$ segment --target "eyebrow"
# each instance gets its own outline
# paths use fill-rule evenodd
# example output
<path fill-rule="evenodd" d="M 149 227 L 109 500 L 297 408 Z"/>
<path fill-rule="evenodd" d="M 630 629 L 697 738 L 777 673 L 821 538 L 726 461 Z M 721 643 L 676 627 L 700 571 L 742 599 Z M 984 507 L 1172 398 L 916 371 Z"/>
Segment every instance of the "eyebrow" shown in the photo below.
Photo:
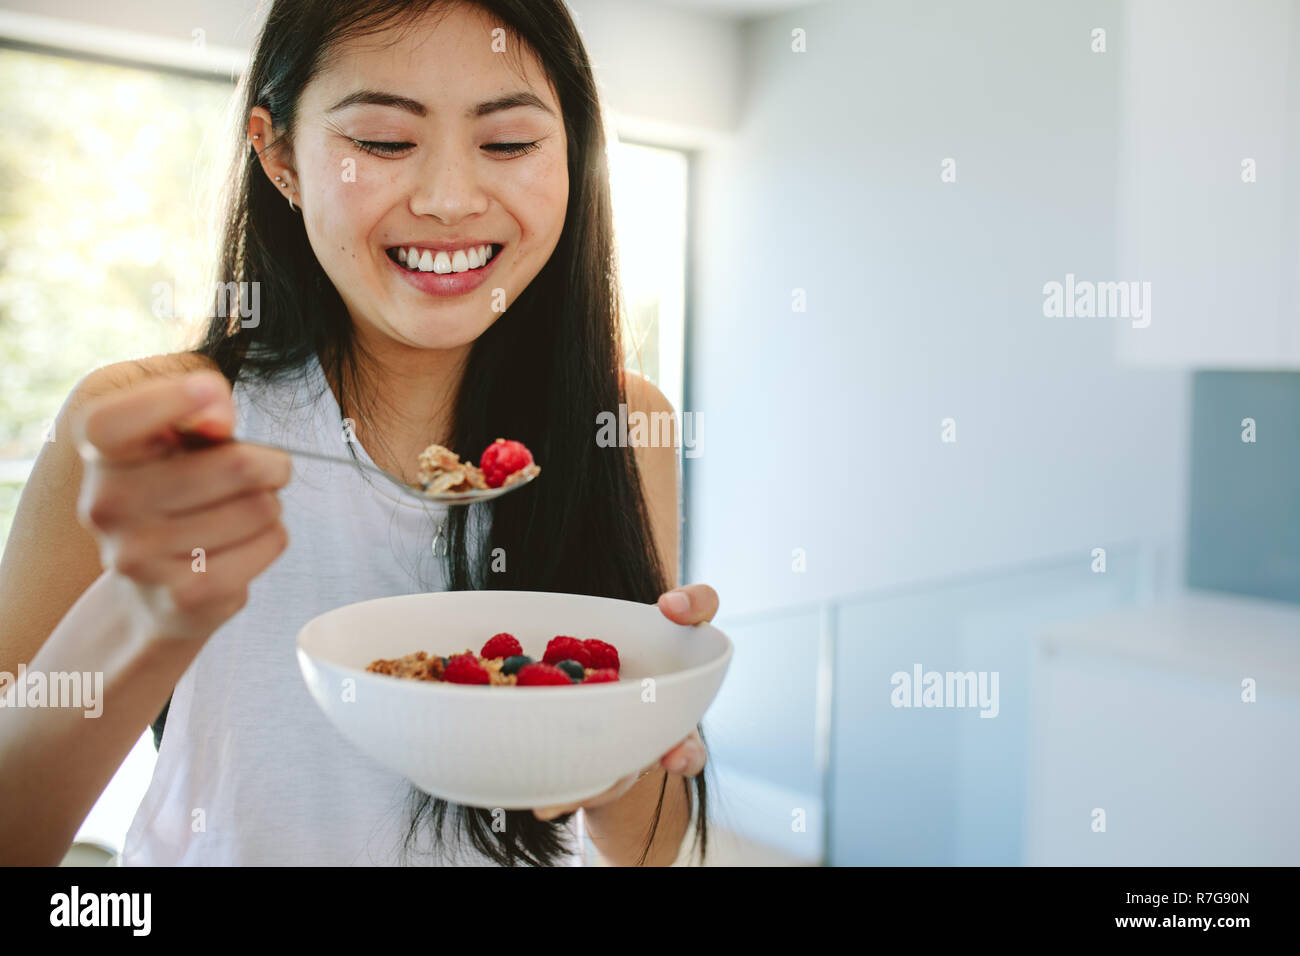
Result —
<path fill-rule="evenodd" d="M 375 105 L 399 109 L 420 117 L 428 115 L 428 109 L 421 103 L 408 97 L 382 91 L 362 89 L 349 94 L 330 107 L 326 112 L 333 112 L 357 105 Z M 554 112 L 535 94 L 525 91 L 517 91 L 475 105 L 464 111 L 467 118 L 479 118 L 494 113 L 519 107 L 527 107 L 539 109 L 554 117 Z"/>

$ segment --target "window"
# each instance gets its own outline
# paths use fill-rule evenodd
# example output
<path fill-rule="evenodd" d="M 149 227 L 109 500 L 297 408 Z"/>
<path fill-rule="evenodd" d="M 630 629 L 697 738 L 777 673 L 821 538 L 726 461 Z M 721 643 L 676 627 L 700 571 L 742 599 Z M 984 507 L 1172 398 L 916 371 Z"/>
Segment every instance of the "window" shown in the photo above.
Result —
<path fill-rule="evenodd" d="M 682 411 L 688 167 L 686 155 L 679 151 L 620 142 L 611 152 L 610 171 L 616 235 L 627 321 L 625 332 L 627 366 L 640 372 L 656 384 L 678 412 Z"/>
<path fill-rule="evenodd" d="M 84 374 L 107 363 L 180 349 L 191 330 L 174 319 L 154 317 L 154 285 L 164 281 L 179 293 L 191 285 L 200 235 L 193 189 L 211 171 L 203 145 L 218 122 L 233 89 L 230 84 L 0 47 L 0 111 L 7 134 L 0 145 L 0 176 L 7 185 L 0 202 L 0 515 L 0 543 L 6 541 L 21 488 L 64 399 Z"/>

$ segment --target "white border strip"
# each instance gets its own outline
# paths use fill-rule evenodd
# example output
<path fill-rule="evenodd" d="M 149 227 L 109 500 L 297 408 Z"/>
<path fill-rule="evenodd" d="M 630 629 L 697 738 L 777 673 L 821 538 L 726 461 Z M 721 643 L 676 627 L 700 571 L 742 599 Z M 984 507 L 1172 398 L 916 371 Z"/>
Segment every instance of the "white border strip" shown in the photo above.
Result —
<path fill-rule="evenodd" d="M 112 58 L 141 65 L 183 70 L 189 72 L 209 73 L 232 81 L 240 75 L 247 65 L 248 53 L 231 47 L 200 45 L 185 39 L 171 39 L 54 18 L 0 10 L 0 38 L 75 54 Z"/>

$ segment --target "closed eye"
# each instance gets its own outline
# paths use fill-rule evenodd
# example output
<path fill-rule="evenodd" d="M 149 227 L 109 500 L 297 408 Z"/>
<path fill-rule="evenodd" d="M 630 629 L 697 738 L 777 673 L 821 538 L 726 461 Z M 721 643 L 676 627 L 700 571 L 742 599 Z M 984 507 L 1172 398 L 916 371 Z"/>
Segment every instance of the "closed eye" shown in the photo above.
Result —
<path fill-rule="evenodd" d="M 413 148 L 415 144 L 406 142 L 370 141 L 352 139 L 353 144 L 363 151 L 371 154 L 387 156 L 394 156 Z M 487 144 L 484 148 L 498 154 L 511 157 L 523 155 L 539 148 L 539 143 L 535 141 L 527 143 L 503 143 Z"/>
<path fill-rule="evenodd" d="M 413 143 L 378 141 L 353 140 L 351 141 L 362 151 L 373 154 L 391 156 L 405 151 L 413 147 Z"/>
<path fill-rule="evenodd" d="M 538 148 L 539 143 L 535 141 L 530 143 L 504 143 L 490 144 L 484 147 L 497 153 L 503 155 L 513 156 L 522 155 Z"/>

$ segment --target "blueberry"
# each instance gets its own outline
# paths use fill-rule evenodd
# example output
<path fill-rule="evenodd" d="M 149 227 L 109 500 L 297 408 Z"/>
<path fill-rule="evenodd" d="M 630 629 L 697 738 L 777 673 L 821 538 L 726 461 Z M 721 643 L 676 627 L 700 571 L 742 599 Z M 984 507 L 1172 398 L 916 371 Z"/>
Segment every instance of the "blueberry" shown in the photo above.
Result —
<path fill-rule="evenodd" d="M 579 662 L 570 659 L 559 662 L 556 666 L 568 675 L 573 682 L 581 682 L 585 674 L 585 670 Z"/>
<path fill-rule="evenodd" d="M 535 662 L 530 657 L 522 655 L 516 655 L 505 658 L 500 672 L 507 676 L 516 674 L 522 667 Z"/>

